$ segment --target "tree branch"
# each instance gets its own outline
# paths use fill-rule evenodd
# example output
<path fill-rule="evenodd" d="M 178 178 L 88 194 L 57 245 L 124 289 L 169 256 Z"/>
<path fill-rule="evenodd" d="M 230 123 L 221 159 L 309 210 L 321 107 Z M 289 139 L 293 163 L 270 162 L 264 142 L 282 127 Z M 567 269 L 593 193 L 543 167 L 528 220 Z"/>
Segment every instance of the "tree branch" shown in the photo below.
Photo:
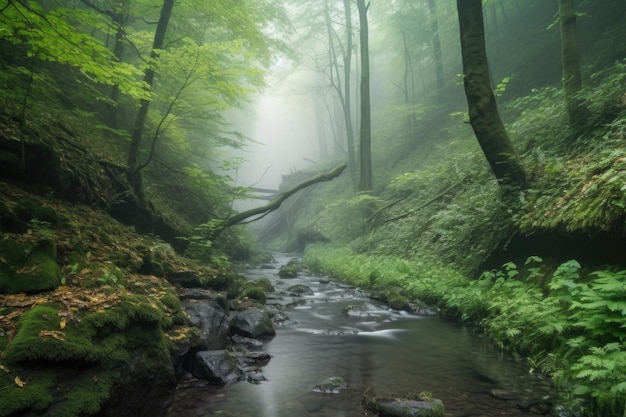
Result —
<path fill-rule="evenodd" d="M 283 202 L 298 191 L 317 183 L 329 181 L 337 177 L 347 168 L 347 164 L 343 164 L 328 172 L 317 175 L 296 185 L 288 190 L 278 195 L 266 205 L 235 214 L 235 215 L 222 221 L 215 231 L 215 236 L 223 230 L 229 227 L 240 223 L 250 217 L 261 214 L 266 214 L 279 208 Z"/>

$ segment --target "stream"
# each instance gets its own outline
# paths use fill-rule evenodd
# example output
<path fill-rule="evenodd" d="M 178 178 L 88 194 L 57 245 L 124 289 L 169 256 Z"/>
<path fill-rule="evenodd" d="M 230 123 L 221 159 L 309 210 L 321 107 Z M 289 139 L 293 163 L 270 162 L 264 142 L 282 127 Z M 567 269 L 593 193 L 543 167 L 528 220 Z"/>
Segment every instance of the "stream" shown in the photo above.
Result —
<path fill-rule="evenodd" d="M 538 410 L 523 411 L 515 400 L 508 401 L 492 396 L 492 390 L 503 390 L 521 397 L 537 398 L 551 394 L 550 381 L 529 373 L 522 365 L 474 333 L 471 326 L 443 319 L 431 312 L 411 313 L 392 311 L 355 288 L 339 284 L 322 277 L 301 273 L 295 279 L 282 279 L 277 276 L 278 268 L 292 259 L 288 255 L 275 254 L 274 269 L 251 269 L 243 275 L 248 279 L 270 278 L 277 292 L 268 295 L 268 303 L 280 303 L 290 320 L 276 329 L 276 337 L 265 340 L 262 349 L 273 357 L 262 370 L 267 381 L 257 384 L 240 382 L 227 387 L 205 386 L 178 389 L 166 417 L 287 417 L 304 416 L 327 417 L 352 417 L 372 415 L 361 408 L 362 395 L 368 388 L 380 396 L 393 394 L 400 396 L 427 391 L 444 403 L 447 417 L 539 416 Z M 348 390 L 336 394 L 324 394 L 312 391 L 316 384 L 334 375 L 346 379 Z M 284 289 L 297 284 L 307 285 L 314 294 L 301 297 L 287 295 Z M 287 307 L 286 305 L 298 299 L 304 304 Z"/>

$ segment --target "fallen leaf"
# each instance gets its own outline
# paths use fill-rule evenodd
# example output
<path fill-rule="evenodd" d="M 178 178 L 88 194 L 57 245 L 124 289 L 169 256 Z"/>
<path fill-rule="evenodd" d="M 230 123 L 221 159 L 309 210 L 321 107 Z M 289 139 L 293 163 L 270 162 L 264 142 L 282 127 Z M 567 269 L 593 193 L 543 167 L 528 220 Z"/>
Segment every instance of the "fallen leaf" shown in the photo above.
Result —
<path fill-rule="evenodd" d="M 26 384 L 27 383 L 23 381 L 18 377 L 20 376 L 16 376 L 14 381 L 17 386 L 21 388 L 23 388 Z"/>
<path fill-rule="evenodd" d="M 2 370 L 6 373 L 10 372 L 9 371 L 9 369 L 3 365 L 0 365 L 0 370 Z"/>
<path fill-rule="evenodd" d="M 59 325 L 60 329 L 64 329 L 66 327 L 67 321 L 66 323 L 66 318 L 64 318 L 66 317 L 62 318 Z"/>
<path fill-rule="evenodd" d="M 53 339 L 64 341 L 65 339 L 65 333 L 60 331 L 50 330 L 41 330 L 39 333 L 39 337 L 44 338 L 52 337 Z"/>

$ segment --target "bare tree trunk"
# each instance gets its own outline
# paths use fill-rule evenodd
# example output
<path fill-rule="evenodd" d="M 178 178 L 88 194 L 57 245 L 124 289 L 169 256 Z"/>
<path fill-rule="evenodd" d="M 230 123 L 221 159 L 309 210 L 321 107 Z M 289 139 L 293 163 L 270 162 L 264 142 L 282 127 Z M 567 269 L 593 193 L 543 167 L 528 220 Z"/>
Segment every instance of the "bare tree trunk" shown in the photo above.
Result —
<path fill-rule="evenodd" d="M 573 0 L 558 0 L 561 43 L 562 67 L 562 76 L 564 93 L 569 121 L 571 126 L 578 125 L 586 119 L 587 112 L 583 102 L 577 96 L 582 84 L 579 53 L 576 29 L 576 16 Z"/>
<path fill-rule="evenodd" d="M 371 118 L 370 95 L 370 79 L 369 56 L 368 24 L 367 13 L 370 2 L 366 5 L 364 0 L 357 0 L 357 5 L 359 13 L 360 31 L 361 67 L 361 82 L 360 86 L 361 98 L 361 116 L 359 148 L 360 162 L 360 172 L 359 191 L 365 191 L 372 190 L 373 186 L 371 154 Z"/>
<path fill-rule="evenodd" d="M 134 124 L 127 162 L 128 166 L 128 177 L 131 184 L 137 197 L 140 201 L 144 201 L 143 185 L 140 171 L 138 169 L 140 165 L 139 160 L 143 132 L 151 100 L 145 99 L 140 100 L 140 108 Z M 164 0 L 160 16 L 155 33 L 151 55 L 151 61 L 157 60 L 159 55 L 158 50 L 163 48 L 165 36 L 174 5 L 174 0 Z M 155 71 L 153 65 L 149 65 L 146 69 L 144 76 L 145 87 L 151 90 L 154 81 Z"/>
<path fill-rule="evenodd" d="M 431 17 L 431 23 L 432 39 L 431 43 L 435 66 L 435 73 L 437 82 L 438 96 L 439 101 L 441 101 L 441 95 L 443 91 L 445 83 L 444 81 L 443 64 L 441 45 L 439 34 L 439 29 L 437 17 L 437 12 L 435 0 L 427 0 L 427 3 Z"/>
<path fill-rule="evenodd" d="M 346 45 L 344 57 L 344 104 L 343 108 L 347 140 L 349 163 L 351 173 L 354 174 L 356 170 L 356 161 L 355 150 L 354 129 L 352 120 L 351 97 L 350 93 L 351 85 L 351 64 L 353 52 L 352 15 L 350 0 L 344 0 L 344 10 L 346 25 Z"/>
<path fill-rule="evenodd" d="M 464 78 L 464 84 L 469 110 L 470 122 L 482 149 L 489 163 L 494 174 L 506 193 L 525 186 L 526 180 L 525 172 L 500 118 L 490 80 L 487 57 L 485 47 L 483 17 L 481 0 L 457 0 L 458 16 L 459 20 Z"/>

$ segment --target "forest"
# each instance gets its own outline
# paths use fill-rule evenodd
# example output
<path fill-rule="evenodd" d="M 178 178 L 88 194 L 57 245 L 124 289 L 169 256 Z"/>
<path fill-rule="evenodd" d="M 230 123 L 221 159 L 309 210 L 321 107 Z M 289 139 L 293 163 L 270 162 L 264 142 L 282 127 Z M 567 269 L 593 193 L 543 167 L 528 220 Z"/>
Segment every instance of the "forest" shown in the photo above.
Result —
<path fill-rule="evenodd" d="M 271 386 L 262 378 L 259 346 L 265 343 L 274 363 L 281 360 L 266 337 L 280 338 L 308 299 L 293 311 L 275 287 L 297 276 L 331 281 L 347 292 L 358 287 L 390 311 L 417 314 L 422 311 L 464 329 L 522 367 L 524 373 L 549 386 L 551 399 L 527 406 L 518 399 L 506 403 L 513 411 L 459 412 L 448 398 L 460 395 L 421 387 L 413 402 L 435 404 L 431 414 L 394 414 L 363 391 L 363 401 L 340 413 L 303 396 L 303 411 L 206 411 L 198 416 L 380 415 L 460 416 L 549 415 L 556 417 L 626 416 L 626 4 L 623 0 L 210 0 L 0 0 L 0 327 L 0 416 L 177 416 L 178 393 L 200 381 L 224 388 L 241 380 Z M 198 357 L 220 351 L 232 373 L 221 379 L 199 371 Z M 233 330 L 241 317 L 259 314 L 263 331 Z M 284 254 L 294 257 L 276 272 L 269 270 Z M 204 396 L 238 398 L 238 389 Z M 427 390 L 441 396 L 448 413 L 443 412 Z M 267 267 L 267 276 L 249 278 L 249 271 Z"/>

